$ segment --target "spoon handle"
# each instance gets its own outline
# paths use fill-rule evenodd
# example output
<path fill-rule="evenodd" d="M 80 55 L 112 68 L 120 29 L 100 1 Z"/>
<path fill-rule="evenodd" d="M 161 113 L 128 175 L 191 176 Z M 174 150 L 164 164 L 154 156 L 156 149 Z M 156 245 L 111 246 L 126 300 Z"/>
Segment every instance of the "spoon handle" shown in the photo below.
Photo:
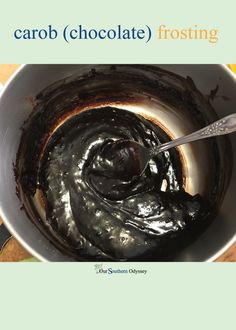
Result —
<path fill-rule="evenodd" d="M 212 124 L 209 125 L 193 133 L 184 136 L 163 144 L 154 151 L 155 154 L 161 152 L 165 151 L 173 147 L 174 147 L 194 141 L 212 137 L 221 135 L 225 135 L 233 132 L 236 131 L 236 114 L 232 114 L 212 123 Z"/>

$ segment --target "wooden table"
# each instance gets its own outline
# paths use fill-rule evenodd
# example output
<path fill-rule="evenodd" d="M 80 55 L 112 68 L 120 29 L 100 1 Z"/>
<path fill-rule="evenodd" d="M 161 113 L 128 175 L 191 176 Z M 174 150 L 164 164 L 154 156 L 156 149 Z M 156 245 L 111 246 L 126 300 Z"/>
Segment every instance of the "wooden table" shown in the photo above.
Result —
<path fill-rule="evenodd" d="M 20 261 L 24 259 L 30 258 L 31 256 L 17 241 L 15 238 L 11 238 L 0 253 L 0 261 Z M 19 66 L 20 65 L 14 64 L 0 64 L 0 83 L 4 84 L 15 71 Z M 228 249 L 221 257 L 216 260 L 218 261 L 231 262 L 236 261 L 236 243 Z M 230 65 L 231 69 L 233 69 L 236 73 L 236 65 Z M 2 223 L 2 221 L 0 218 L 0 223 Z"/>

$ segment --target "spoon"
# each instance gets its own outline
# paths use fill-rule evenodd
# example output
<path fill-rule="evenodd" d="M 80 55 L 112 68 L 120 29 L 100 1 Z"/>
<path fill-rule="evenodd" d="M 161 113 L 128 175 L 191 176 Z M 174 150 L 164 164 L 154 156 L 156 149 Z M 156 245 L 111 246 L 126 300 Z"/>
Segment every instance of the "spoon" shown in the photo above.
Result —
<path fill-rule="evenodd" d="M 225 135 L 236 131 L 236 114 L 232 114 L 221 119 L 199 130 L 192 133 L 176 139 L 169 142 L 164 143 L 154 148 L 147 148 L 135 141 L 129 140 L 119 140 L 112 142 L 112 146 L 113 150 L 116 150 L 116 155 L 121 155 L 120 160 L 125 160 L 123 164 L 124 165 L 120 167 L 120 171 L 124 173 L 126 177 L 139 176 L 143 173 L 152 157 L 160 153 L 168 150 L 174 147 L 195 141 L 203 139 L 221 135 Z M 131 159 L 131 161 L 133 166 L 127 166 Z M 122 156 L 126 155 L 126 157 Z"/>

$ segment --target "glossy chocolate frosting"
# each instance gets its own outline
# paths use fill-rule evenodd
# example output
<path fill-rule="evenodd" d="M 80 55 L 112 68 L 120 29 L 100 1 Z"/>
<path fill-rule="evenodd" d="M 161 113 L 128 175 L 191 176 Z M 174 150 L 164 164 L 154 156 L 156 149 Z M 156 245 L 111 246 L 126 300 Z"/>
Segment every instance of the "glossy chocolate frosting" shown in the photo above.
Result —
<path fill-rule="evenodd" d="M 112 141 L 127 139 L 136 141 L 148 148 L 153 147 L 172 139 L 162 127 L 141 115 L 113 106 L 102 105 L 103 91 L 100 91 L 100 100 L 94 103 L 95 107 L 86 107 L 89 93 L 80 79 L 59 84 L 49 88 L 37 97 L 37 104 L 32 115 L 25 126 L 15 168 L 19 196 L 28 215 L 54 243 L 65 252 L 80 260 L 169 260 L 204 230 L 215 214 L 226 185 L 226 179 L 221 177 L 221 163 L 216 163 L 213 172 L 212 195 L 206 197 L 199 194 L 192 195 L 185 191 L 182 159 L 177 149 L 170 150 L 152 158 L 147 168 L 141 176 L 123 176 L 125 165 L 128 173 L 132 173 L 133 159 L 131 163 L 130 154 L 120 155 L 112 147 Z M 201 118 L 198 103 L 203 102 L 203 97 L 196 92 L 191 94 L 192 83 L 183 95 L 174 88 L 171 79 L 176 83 L 175 77 L 165 72 L 165 85 L 158 81 L 157 93 L 166 103 L 177 102 L 191 110 L 191 114 Z M 37 195 L 44 211 L 42 216 L 32 201 Z M 104 78 L 93 71 L 85 78 L 89 81 Z M 215 160 L 219 159 L 219 151 L 215 143 L 211 142 L 213 156 Z M 146 81 L 146 89 L 153 89 Z M 170 80 L 166 84 L 166 75 Z M 112 67 L 110 74 L 114 74 Z M 122 78 L 118 73 L 118 80 Z"/>

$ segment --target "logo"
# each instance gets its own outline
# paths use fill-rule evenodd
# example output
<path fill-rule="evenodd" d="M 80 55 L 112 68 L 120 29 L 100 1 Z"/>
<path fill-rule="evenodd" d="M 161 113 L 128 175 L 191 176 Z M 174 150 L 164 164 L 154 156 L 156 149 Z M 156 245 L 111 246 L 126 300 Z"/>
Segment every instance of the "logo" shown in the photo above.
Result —
<path fill-rule="evenodd" d="M 147 270 L 146 269 L 136 268 L 122 268 L 118 266 L 107 266 L 102 263 L 98 263 L 94 265 L 94 269 L 96 273 L 96 274 L 111 275 L 145 275 L 147 274 Z"/>

